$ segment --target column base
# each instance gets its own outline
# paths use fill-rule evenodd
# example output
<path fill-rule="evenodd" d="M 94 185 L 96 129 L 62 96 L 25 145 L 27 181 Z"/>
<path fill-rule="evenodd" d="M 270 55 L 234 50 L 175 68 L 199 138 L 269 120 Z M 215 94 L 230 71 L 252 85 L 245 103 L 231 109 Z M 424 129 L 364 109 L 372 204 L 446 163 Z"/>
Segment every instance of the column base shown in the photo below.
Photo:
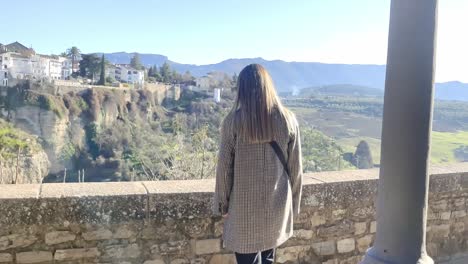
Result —
<path fill-rule="evenodd" d="M 387 258 L 389 257 L 379 256 L 380 255 L 371 248 L 366 252 L 366 254 L 364 258 L 360 263 L 361 264 L 434 264 L 434 262 L 431 257 L 425 254 L 420 256 L 420 258 L 416 261 L 418 262 L 409 262 L 402 257 L 398 258 L 401 260 L 391 259 Z"/>

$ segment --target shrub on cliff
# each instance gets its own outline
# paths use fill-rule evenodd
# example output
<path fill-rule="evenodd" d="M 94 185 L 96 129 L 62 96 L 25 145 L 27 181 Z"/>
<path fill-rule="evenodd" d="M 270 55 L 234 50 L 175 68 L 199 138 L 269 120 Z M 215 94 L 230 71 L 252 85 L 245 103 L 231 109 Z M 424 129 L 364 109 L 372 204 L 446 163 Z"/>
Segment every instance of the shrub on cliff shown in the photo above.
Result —
<path fill-rule="evenodd" d="M 325 135 L 321 131 L 306 128 L 301 130 L 301 143 L 303 158 L 303 163 L 304 171 L 314 172 L 317 171 L 329 171 L 338 170 L 351 167 L 349 163 L 342 158 L 344 153 L 341 147 L 331 138 Z"/>
<path fill-rule="evenodd" d="M 375 166 L 374 165 L 369 145 L 366 141 L 362 140 L 358 145 L 355 152 L 353 156 L 353 165 L 360 169 L 367 169 L 372 168 Z"/>
<path fill-rule="evenodd" d="M 37 106 L 42 109 L 52 111 L 60 118 L 62 118 L 68 114 L 68 111 L 62 99 L 62 97 L 49 94 L 45 93 L 41 93 L 34 91 L 28 90 L 30 91 L 25 92 L 24 100 L 24 104 L 29 105 Z"/>

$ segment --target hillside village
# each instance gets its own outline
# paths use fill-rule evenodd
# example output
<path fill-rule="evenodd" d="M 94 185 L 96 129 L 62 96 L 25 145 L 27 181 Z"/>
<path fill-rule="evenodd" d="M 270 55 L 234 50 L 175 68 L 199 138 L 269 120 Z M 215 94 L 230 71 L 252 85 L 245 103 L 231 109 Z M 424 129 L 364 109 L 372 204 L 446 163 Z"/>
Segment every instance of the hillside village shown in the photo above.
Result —
<path fill-rule="evenodd" d="M 12 86 L 21 80 L 45 81 L 58 85 L 56 86 L 75 87 L 77 91 L 81 85 L 83 89 L 91 87 L 89 85 L 103 85 L 98 83 L 101 68 L 90 71 L 87 67 L 93 67 L 87 65 L 82 67 L 80 63 L 86 58 L 93 56 L 96 60 L 97 55 L 93 54 L 86 55 L 78 52 L 74 53 L 73 48 L 59 55 L 50 55 L 38 54 L 33 48 L 29 48 L 18 42 L 14 42 L 9 44 L 4 45 L 0 43 L 0 86 Z M 179 78 L 156 80 L 153 75 L 156 66 L 147 68 L 143 67 L 134 67 L 129 63 L 113 63 L 106 62 L 104 77 L 106 81 L 104 86 L 123 88 L 149 89 L 154 90 L 170 83 L 165 89 L 185 89 L 199 91 L 209 92 L 216 102 L 220 102 L 221 98 L 221 92 L 226 84 L 227 75 L 223 73 L 213 73 L 196 78 L 187 73 L 183 76 L 175 72 L 169 72 L 172 74 L 182 76 Z M 84 78 L 89 75 L 90 78 Z"/>
<path fill-rule="evenodd" d="M 233 97 L 234 78 L 220 72 L 213 72 L 197 78 L 186 72 L 182 74 L 172 69 L 167 62 L 162 65 L 144 66 L 138 61 L 138 54 L 128 63 L 111 63 L 99 54 L 82 54 L 75 46 L 60 55 L 42 55 L 18 42 L 0 46 L 0 183 L 18 183 L 52 181 L 77 181 L 86 174 L 86 181 L 157 179 L 207 177 L 212 175 L 216 145 L 212 139 L 217 137 L 220 121 L 230 107 Z M 195 168 L 180 157 L 193 156 L 188 160 L 200 159 L 199 154 L 203 154 L 200 168 Z M 161 161 L 153 161 L 155 155 L 161 155 Z M 181 164 L 174 164 L 175 159 L 181 160 Z"/>

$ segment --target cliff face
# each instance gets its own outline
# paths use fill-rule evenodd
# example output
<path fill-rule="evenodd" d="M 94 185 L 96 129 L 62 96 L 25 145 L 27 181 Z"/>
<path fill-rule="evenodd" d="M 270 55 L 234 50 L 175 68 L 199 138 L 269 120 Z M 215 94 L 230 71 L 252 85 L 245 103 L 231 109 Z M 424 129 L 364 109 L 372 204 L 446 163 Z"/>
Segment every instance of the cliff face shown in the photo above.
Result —
<path fill-rule="evenodd" d="M 41 183 L 43 178 L 47 176 L 49 172 L 50 163 L 48 159 L 48 155 L 42 150 L 35 153 L 23 154 L 20 155 L 18 161 L 18 167 L 16 162 L 16 158 L 7 161 L 0 164 L 0 184 L 8 184 L 16 182 L 20 184 L 27 183 Z"/>
<path fill-rule="evenodd" d="M 69 139 L 69 134 L 70 122 L 67 116 L 60 118 L 52 111 L 48 110 L 45 110 L 35 106 L 23 106 L 16 109 L 16 111 L 12 112 L 12 119 L 15 126 L 31 134 L 36 135 L 43 141 L 43 147 L 47 154 L 51 163 L 50 172 L 54 173 L 63 169 L 59 161 L 59 157 L 61 156 L 61 152 Z"/>
<path fill-rule="evenodd" d="M 21 183 L 40 183 L 48 174 L 50 165 L 47 154 L 39 143 L 37 138 L 23 131 L 0 119 L 0 184 Z"/>
<path fill-rule="evenodd" d="M 25 172 L 29 170 L 43 173 L 45 168 L 49 167 L 48 172 L 61 176 L 66 168 L 70 173 L 85 167 L 76 160 L 84 153 L 89 153 L 89 142 L 99 129 L 110 127 L 118 120 L 122 120 L 130 122 L 137 120 L 141 121 L 159 118 L 164 115 L 161 105 L 161 96 L 171 96 L 170 89 L 161 92 L 162 88 L 147 90 L 135 90 L 100 88 L 96 88 L 56 95 L 50 93 L 50 91 L 40 90 L 26 86 L 10 87 L 8 93 L 3 93 L 0 97 L 0 107 L 3 113 L 3 117 L 15 126 L 33 135 L 37 136 L 45 152 L 38 156 L 31 156 L 31 160 L 26 159 L 20 165 Z M 5 168 L 9 175 L 15 175 L 16 164 L 12 169 L 8 164 Z M 41 177 L 27 176 L 25 181 L 31 178 L 31 182 Z M 1 102 L 5 102 L 3 108 Z M 35 174 L 31 172 L 27 175 Z"/>

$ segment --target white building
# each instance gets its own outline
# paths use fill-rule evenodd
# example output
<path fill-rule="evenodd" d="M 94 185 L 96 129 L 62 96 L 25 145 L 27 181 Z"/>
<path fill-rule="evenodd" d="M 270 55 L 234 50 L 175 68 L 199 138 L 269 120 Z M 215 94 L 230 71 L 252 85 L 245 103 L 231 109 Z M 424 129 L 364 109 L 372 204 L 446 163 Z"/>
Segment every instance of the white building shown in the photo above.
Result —
<path fill-rule="evenodd" d="M 17 42 L 14 43 L 0 46 L 0 65 L 2 70 L 7 72 L 7 77 L 19 79 L 58 79 L 65 79 L 69 77 L 71 73 L 71 63 L 68 58 L 53 56 L 36 54 L 34 50 L 26 47 Z"/>
<path fill-rule="evenodd" d="M 69 79 L 72 73 L 72 62 L 70 59 L 62 57 L 59 57 L 62 63 L 62 79 Z"/>
<path fill-rule="evenodd" d="M 218 103 L 221 101 L 221 88 L 214 88 L 214 100 L 217 104 Z"/>
<path fill-rule="evenodd" d="M 114 74 L 115 72 L 115 79 L 118 81 L 123 82 L 140 85 L 140 86 L 144 85 L 144 71 L 133 69 L 130 65 L 124 64 L 116 64 Z"/>
<path fill-rule="evenodd" d="M 207 76 L 202 76 L 204 77 L 200 77 L 195 80 L 196 84 L 196 85 L 200 90 L 204 90 L 210 88 L 211 82 L 211 78 Z"/>
<path fill-rule="evenodd" d="M 3 86 L 8 86 L 8 71 L 3 69 L 0 69 L 0 85 Z"/>

